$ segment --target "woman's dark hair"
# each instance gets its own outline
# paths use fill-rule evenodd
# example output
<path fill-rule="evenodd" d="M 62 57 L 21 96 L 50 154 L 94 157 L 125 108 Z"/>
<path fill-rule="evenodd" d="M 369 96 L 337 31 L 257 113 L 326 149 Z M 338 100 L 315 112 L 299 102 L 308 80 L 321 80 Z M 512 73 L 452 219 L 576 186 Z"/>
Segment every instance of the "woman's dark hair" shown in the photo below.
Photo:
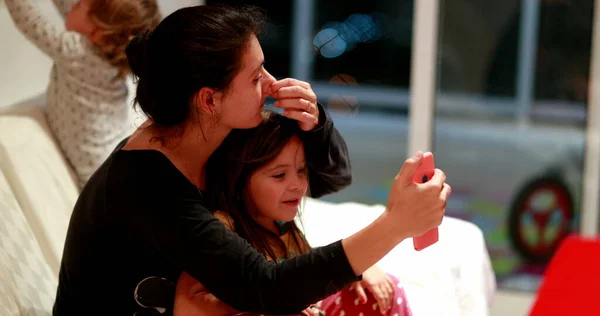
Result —
<path fill-rule="evenodd" d="M 206 182 L 211 184 L 207 188 L 207 195 L 210 199 L 212 209 L 225 211 L 232 219 L 235 232 L 247 241 L 260 252 L 274 260 L 278 258 L 277 254 L 283 254 L 284 259 L 289 257 L 289 250 L 278 235 L 264 228 L 255 222 L 244 202 L 244 193 L 252 175 L 256 170 L 274 160 L 293 137 L 300 136 L 301 131 L 296 121 L 271 111 L 263 110 L 263 122 L 253 129 L 234 130 L 229 134 L 221 145 L 209 159 L 207 166 Z M 309 251 L 310 247 L 304 236 L 293 221 L 286 224 L 296 248 L 302 253 Z"/>
<path fill-rule="evenodd" d="M 252 34 L 260 36 L 264 28 L 266 19 L 262 11 L 254 7 L 246 6 L 233 7 L 220 5 L 218 6 L 196 6 L 179 9 L 162 20 L 153 31 L 136 36 L 127 47 L 126 52 L 132 72 L 137 78 L 137 88 L 135 100 L 144 113 L 159 127 L 172 127 L 180 125 L 189 117 L 191 105 L 195 95 L 203 86 L 225 91 L 241 67 L 241 57 Z"/>

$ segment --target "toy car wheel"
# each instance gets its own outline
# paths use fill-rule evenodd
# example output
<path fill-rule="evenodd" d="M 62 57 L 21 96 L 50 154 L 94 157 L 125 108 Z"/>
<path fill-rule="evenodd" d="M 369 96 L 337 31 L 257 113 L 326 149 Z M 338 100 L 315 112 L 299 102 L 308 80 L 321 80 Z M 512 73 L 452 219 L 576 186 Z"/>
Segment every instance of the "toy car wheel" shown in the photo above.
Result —
<path fill-rule="evenodd" d="M 543 263 L 549 261 L 559 244 L 571 231 L 574 215 L 572 198 L 567 187 L 559 178 L 551 177 L 544 177 L 532 181 L 523 188 L 511 205 L 509 217 L 509 233 L 512 244 L 518 253 L 526 260 L 536 263 Z"/>

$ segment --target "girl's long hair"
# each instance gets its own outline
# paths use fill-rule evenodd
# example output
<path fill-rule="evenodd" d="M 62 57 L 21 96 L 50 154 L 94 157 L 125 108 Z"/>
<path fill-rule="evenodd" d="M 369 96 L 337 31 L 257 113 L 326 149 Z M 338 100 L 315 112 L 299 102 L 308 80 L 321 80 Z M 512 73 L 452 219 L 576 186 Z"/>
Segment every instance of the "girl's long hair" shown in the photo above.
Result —
<path fill-rule="evenodd" d="M 259 126 L 251 129 L 233 130 L 226 138 L 223 143 L 209 159 L 207 167 L 207 191 L 212 209 L 225 211 L 233 221 L 233 226 L 236 233 L 247 240 L 252 246 L 269 258 L 276 260 L 282 255 L 284 259 L 290 258 L 290 250 L 278 235 L 259 225 L 253 218 L 244 202 L 244 193 L 252 175 L 256 170 L 274 160 L 281 152 L 284 147 L 294 136 L 299 137 L 301 132 L 296 121 L 270 111 L 264 110 L 263 115 L 263 121 Z M 287 231 L 291 234 L 291 243 L 290 248 L 296 249 L 301 253 L 309 251 L 310 247 L 305 237 L 294 221 L 286 224 Z"/>

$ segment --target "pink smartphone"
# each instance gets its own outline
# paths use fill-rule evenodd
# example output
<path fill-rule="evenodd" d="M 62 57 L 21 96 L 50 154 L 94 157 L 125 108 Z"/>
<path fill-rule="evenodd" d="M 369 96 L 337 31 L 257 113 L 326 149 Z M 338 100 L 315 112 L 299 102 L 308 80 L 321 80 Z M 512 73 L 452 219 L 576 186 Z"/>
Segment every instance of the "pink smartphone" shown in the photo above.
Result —
<path fill-rule="evenodd" d="M 434 162 L 434 155 L 430 152 L 425 152 L 422 158 L 419 166 L 413 175 L 412 181 L 416 183 L 424 183 L 430 180 L 433 176 L 435 167 Z M 428 231 L 422 235 L 417 237 L 414 237 L 413 240 L 414 249 L 418 251 L 422 250 L 437 242 L 439 238 L 438 231 L 437 227 Z"/>

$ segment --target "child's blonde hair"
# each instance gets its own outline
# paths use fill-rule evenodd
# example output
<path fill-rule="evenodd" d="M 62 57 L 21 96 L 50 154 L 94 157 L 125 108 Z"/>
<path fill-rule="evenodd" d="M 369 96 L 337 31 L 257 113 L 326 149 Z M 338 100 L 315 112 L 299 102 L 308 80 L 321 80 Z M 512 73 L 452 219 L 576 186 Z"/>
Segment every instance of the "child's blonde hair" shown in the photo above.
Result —
<path fill-rule="evenodd" d="M 96 0 L 91 3 L 89 14 L 91 21 L 99 27 L 103 33 L 103 40 L 98 45 L 98 47 L 106 59 L 119 70 L 119 77 L 124 77 L 130 70 L 128 61 L 125 50 L 132 38 L 139 34 L 155 28 L 161 20 L 162 16 L 156 0 Z"/>

